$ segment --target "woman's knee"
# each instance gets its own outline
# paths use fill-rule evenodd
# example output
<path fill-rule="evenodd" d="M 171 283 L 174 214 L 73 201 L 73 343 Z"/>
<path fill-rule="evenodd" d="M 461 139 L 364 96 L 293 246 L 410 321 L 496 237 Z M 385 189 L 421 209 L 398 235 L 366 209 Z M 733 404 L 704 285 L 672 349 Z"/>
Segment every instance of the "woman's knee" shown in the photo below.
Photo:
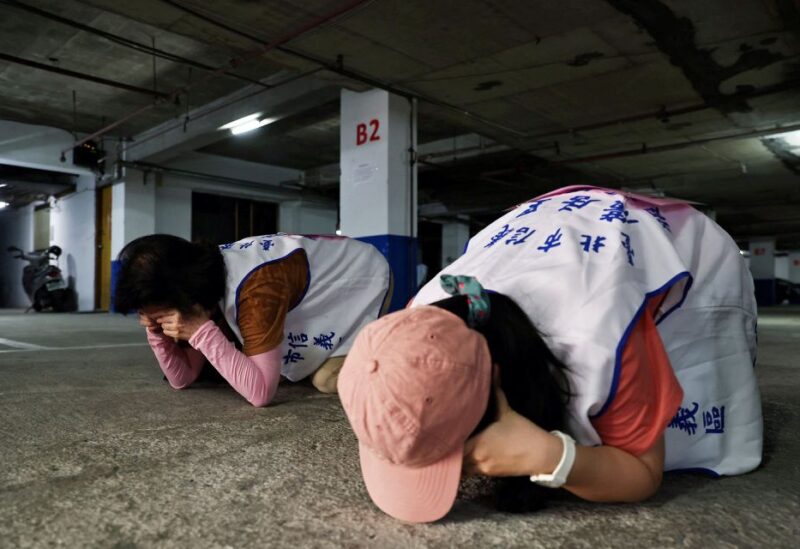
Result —
<path fill-rule="evenodd" d="M 334 357 L 327 360 L 314 374 L 312 378 L 312 383 L 320 392 L 328 394 L 335 394 L 337 391 L 337 385 L 339 373 L 343 364 L 345 357 Z"/>

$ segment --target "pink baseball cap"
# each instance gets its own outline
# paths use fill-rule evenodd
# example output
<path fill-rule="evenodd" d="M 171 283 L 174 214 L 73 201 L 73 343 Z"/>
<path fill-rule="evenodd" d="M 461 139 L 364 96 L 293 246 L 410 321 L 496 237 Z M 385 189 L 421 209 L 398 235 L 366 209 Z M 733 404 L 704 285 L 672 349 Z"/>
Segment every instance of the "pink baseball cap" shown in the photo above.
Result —
<path fill-rule="evenodd" d="M 464 443 L 478 424 L 487 407 L 491 387 L 492 365 L 486 339 L 454 314 L 435 306 L 422 306 L 392 313 L 369 324 L 360 332 L 347 356 L 338 379 L 338 392 L 348 419 L 358 439 L 362 476 L 373 502 L 390 516 L 409 522 L 430 522 L 442 518 L 451 508 L 456 498 L 461 474 Z"/>

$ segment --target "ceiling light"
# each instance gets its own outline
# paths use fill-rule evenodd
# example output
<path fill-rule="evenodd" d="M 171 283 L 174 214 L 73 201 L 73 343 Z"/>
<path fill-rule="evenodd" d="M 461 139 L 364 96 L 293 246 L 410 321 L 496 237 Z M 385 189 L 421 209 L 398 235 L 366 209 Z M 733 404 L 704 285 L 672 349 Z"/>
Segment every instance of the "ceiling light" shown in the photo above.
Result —
<path fill-rule="evenodd" d="M 234 135 L 239 135 L 256 129 L 266 125 L 274 121 L 276 119 L 267 118 L 262 119 L 255 119 L 236 126 L 230 128 L 231 133 Z"/>
<path fill-rule="evenodd" d="M 10 205 L 8 202 L 0 201 L 0 209 L 3 209 Z"/>
<path fill-rule="evenodd" d="M 219 129 L 231 129 L 235 127 L 240 126 L 249 122 L 256 120 L 260 117 L 262 113 L 258 112 L 260 113 L 255 113 L 241 118 L 228 123 L 220 127 Z"/>
<path fill-rule="evenodd" d="M 0 183 L 0 188 L 3 188 L 7 186 L 7 184 L 5 183 Z"/>

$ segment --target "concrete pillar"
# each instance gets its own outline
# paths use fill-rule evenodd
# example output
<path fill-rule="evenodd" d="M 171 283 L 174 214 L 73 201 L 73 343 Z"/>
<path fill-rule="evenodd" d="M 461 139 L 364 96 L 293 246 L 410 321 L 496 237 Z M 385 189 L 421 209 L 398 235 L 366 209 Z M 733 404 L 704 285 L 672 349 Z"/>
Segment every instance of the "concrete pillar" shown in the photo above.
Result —
<path fill-rule="evenodd" d="M 412 104 L 406 99 L 381 90 L 372 90 L 360 93 L 343 90 L 341 97 L 340 162 L 341 170 L 340 193 L 340 229 L 343 235 L 353 237 L 373 244 L 385 255 L 391 266 L 394 277 L 394 292 L 391 309 L 396 310 L 404 306 L 416 290 L 417 237 L 417 178 L 410 151 L 416 148 L 416 114 Z"/>
<path fill-rule="evenodd" d="M 800 250 L 796 250 L 788 252 L 788 280 L 794 284 L 800 284 Z"/>
<path fill-rule="evenodd" d="M 112 256 L 116 257 L 125 245 L 136 238 L 155 233 L 155 199 L 156 187 L 154 175 L 131 169 L 127 169 L 123 181 L 114 185 L 112 191 Z"/>
<path fill-rule="evenodd" d="M 790 303 L 796 304 L 800 304 L 800 250 L 795 250 L 788 253 L 788 279 L 792 286 L 790 292 L 789 299 Z"/>
<path fill-rule="evenodd" d="M 137 238 L 155 233 L 156 223 L 156 184 L 154 175 L 131 169 L 126 169 L 122 181 L 114 185 L 112 189 L 111 252 L 112 259 L 111 280 L 112 311 L 114 290 L 119 269 L 117 258 L 119 253 L 126 244 Z"/>
<path fill-rule="evenodd" d="M 461 222 L 447 222 L 442 225 L 442 259 L 441 263 L 443 268 L 450 264 L 463 254 L 466 245 L 469 239 L 469 225 L 467 221 Z"/>
<path fill-rule="evenodd" d="M 759 305 L 774 305 L 776 301 L 775 260 L 775 238 L 759 238 L 753 239 L 749 242 L 750 261 L 750 268 L 754 281 L 756 298 Z"/>

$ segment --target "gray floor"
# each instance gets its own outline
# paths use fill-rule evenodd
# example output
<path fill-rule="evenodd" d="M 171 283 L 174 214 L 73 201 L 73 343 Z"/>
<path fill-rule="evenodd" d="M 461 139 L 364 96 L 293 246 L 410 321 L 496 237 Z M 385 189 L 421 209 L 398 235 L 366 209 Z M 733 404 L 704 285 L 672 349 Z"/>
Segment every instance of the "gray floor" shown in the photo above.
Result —
<path fill-rule="evenodd" d="M 760 470 L 742 477 L 714 480 L 693 476 L 669 476 L 655 499 L 637 505 L 597 505 L 562 496 L 537 515 L 513 516 L 494 511 L 487 500 L 485 483 L 471 483 L 447 519 L 432 525 L 408 525 L 390 519 L 373 507 L 360 480 L 355 442 L 336 398 L 319 394 L 306 386 L 282 386 L 276 404 L 256 410 L 226 387 L 206 386 L 175 392 L 163 383 L 140 328 L 130 319 L 99 314 L 53 315 L 0 311 L 0 547 L 405 547 L 796 547 L 800 536 L 800 360 L 800 307 L 765 310 L 760 319 L 759 373 L 766 419 L 766 461 Z"/>

